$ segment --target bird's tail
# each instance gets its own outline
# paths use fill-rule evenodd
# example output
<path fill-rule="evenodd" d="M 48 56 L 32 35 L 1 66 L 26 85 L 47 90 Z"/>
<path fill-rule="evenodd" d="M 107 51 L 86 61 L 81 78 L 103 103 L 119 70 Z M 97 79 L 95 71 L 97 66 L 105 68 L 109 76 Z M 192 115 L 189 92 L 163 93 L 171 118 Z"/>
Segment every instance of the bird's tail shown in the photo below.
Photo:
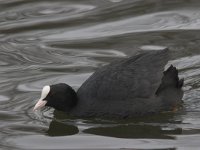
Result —
<path fill-rule="evenodd" d="M 184 83 L 184 79 L 179 79 L 178 75 L 178 71 L 172 64 L 167 70 L 163 72 L 162 82 L 161 83 L 155 94 L 157 95 L 163 90 L 167 88 L 171 87 L 179 89 L 181 89 Z"/>

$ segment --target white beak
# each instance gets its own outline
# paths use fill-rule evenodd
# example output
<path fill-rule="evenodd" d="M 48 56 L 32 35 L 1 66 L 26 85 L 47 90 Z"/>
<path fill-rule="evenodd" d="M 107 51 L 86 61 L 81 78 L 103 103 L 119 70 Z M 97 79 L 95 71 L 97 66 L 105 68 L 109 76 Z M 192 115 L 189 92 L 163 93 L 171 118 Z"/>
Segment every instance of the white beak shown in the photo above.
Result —
<path fill-rule="evenodd" d="M 36 110 L 40 109 L 46 105 L 47 101 L 48 100 L 44 100 L 50 91 L 50 86 L 44 86 L 42 90 L 41 97 L 36 104 L 33 110 L 35 111 Z"/>
<path fill-rule="evenodd" d="M 47 101 L 45 100 L 39 99 L 39 100 L 36 104 L 33 110 L 34 111 L 35 111 L 42 108 L 46 105 Z"/>

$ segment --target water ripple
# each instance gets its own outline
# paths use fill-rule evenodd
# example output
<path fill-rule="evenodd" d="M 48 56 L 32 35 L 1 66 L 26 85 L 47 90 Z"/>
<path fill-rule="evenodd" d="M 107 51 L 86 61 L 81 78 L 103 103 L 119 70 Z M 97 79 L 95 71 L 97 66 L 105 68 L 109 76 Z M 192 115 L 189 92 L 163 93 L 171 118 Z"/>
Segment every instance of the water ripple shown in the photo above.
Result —
<path fill-rule="evenodd" d="M 200 113 L 200 70 L 200 54 L 199 50 L 200 42 L 200 15 L 199 8 L 200 4 L 198 0 L 175 0 L 171 1 L 155 0 L 148 1 L 144 0 L 79 0 L 75 1 L 69 0 L 48 1 L 44 0 L 37 1 L 31 0 L 14 0 L 10 1 L 6 0 L 0 0 L 0 7 L 0 110 L 0 128 L 1 126 L 0 144 L 5 149 L 20 149 L 24 148 L 45 149 L 58 147 L 62 149 L 67 147 L 76 148 L 123 148 L 144 148 L 148 149 L 163 148 L 167 149 L 172 147 L 190 149 L 195 148 L 199 149 L 200 121 L 199 117 Z M 52 109 L 46 109 L 38 114 L 32 111 L 34 105 L 40 96 L 40 92 L 43 86 L 46 85 L 64 82 L 70 85 L 76 90 L 80 87 L 83 82 L 98 68 L 115 60 L 130 56 L 143 49 L 161 49 L 157 45 L 168 48 L 172 52 L 170 64 L 172 64 L 178 68 L 180 73 L 180 78 L 185 78 L 183 105 L 183 109 L 175 113 L 164 113 L 157 116 L 135 118 L 132 120 L 117 120 L 75 119 Z M 114 137 L 122 137 L 118 141 Z M 64 136 L 62 137 L 51 137 L 53 136 Z M 93 142 L 92 146 L 87 144 Z M 35 143 L 35 139 L 37 142 L 37 148 Z M 67 135 L 77 134 L 72 136 Z M 58 142 L 55 146 L 55 141 Z"/>
<path fill-rule="evenodd" d="M 178 10 L 178 11 L 171 12 L 173 11 L 167 12 L 161 12 L 143 15 L 130 18 L 128 18 L 110 22 L 106 22 L 96 25 L 88 27 L 81 29 L 70 31 L 60 31 L 59 33 L 51 35 L 44 36 L 43 39 L 48 40 L 52 40 L 54 41 L 63 39 L 67 40 L 100 38 L 103 37 L 113 36 L 132 33 L 156 31 L 156 32 L 164 30 L 170 30 L 195 29 L 199 29 L 200 19 L 200 15 L 197 10 L 190 11 L 186 10 Z"/>
<path fill-rule="evenodd" d="M 27 28 L 29 27 L 33 28 L 33 26 L 40 28 L 44 25 L 45 26 L 51 22 L 58 22 L 62 21 L 63 22 L 68 20 L 69 19 L 80 17 L 84 16 L 88 11 L 92 10 L 96 7 L 91 5 L 77 4 L 71 4 L 67 2 L 65 4 L 64 0 L 62 3 L 60 2 L 45 3 L 41 2 L 40 4 L 36 3 L 28 4 L 17 6 L 12 10 L 8 10 L 1 12 L 0 13 L 0 23 L 2 32 L 5 32 L 13 29 L 13 28 L 21 30 L 23 30 L 23 28 Z"/>

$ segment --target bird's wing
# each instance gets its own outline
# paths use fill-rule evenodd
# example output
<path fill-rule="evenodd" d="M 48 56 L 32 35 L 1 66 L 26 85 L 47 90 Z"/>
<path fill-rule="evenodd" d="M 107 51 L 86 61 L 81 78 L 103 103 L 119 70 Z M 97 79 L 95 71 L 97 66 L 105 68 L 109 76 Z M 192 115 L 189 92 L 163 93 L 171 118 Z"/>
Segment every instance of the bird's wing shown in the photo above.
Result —
<path fill-rule="evenodd" d="M 154 51 L 142 52 L 142 53 L 123 60 L 118 62 L 114 62 L 109 65 L 103 67 L 98 70 L 82 85 L 78 91 L 78 95 L 86 101 L 98 101 L 107 100 L 105 101 L 112 100 L 120 101 L 128 97 L 144 97 L 148 98 L 154 94 L 160 85 L 163 74 L 164 68 L 167 63 L 169 59 L 169 53 L 167 49 L 160 51 Z"/>

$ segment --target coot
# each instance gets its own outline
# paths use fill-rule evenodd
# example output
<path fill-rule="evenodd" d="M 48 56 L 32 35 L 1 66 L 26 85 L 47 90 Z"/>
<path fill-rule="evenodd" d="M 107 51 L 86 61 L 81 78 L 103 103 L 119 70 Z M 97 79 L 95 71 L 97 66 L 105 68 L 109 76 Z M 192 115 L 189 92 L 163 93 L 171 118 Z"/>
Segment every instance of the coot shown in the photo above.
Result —
<path fill-rule="evenodd" d="M 149 51 L 144 51 L 137 55 L 114 62 L 99 69 L 88 78 L 76 92 L 68 85 L 64 83 L 61 83 L 44 87 L 42 91 L 41 97 L 33 109 L 36 110 L 45 106 L 49 106 L 61 111 L 64 111 L 74 116 L 85 117 L 131 117 L 150 114 L 165 111 L 171 111 L 176 107 L 182 103 L 183 91 L 182 92 L 183 79 L 179 79 L 177 69 L 172 65 L 164 71 L 164 69 L 170 58 L 170 54 L 168 48 L 163 50 Z"/>

